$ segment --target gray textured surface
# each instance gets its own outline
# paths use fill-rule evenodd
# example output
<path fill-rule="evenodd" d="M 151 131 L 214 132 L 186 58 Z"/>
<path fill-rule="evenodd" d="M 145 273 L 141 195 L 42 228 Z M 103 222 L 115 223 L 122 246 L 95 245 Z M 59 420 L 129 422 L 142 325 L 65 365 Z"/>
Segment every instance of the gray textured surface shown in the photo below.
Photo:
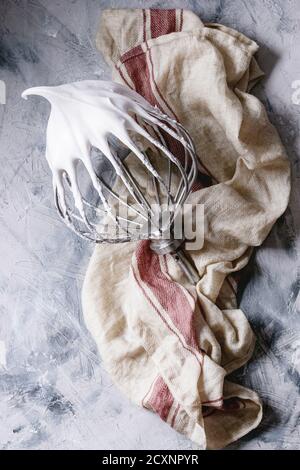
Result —
<path fill-rule="evenodd" d="M 46 101 L 34 98 L 27 102 L 21 100 L 20 93 L 27 87 L 40 84 L 53 85 L 80 79 L 109 77 L 109 72 L 95 49 L 94 41 L 100 10 L 106 7 L 184 7 L 192 9 L 204 20 L 222 23 L 242 31 L 261 45 L 258 60 L 268 77 L 255 91 L 265 103 L 270 117 L 280 132 L 292 163 L 294 184 L 289 208 L 253 259 L 245 276 L 245 287 L 240 293 L 242 307 L 250 320 L 258 337 L 258 344 L 254 358 L 249 365 L 237 374 L 238 380 L 258 391 L 264 401 L 265 413 L 261 426 L 232 447 L 238 449 L 299 449 L 299 345 L 300 273 L 299 269 L 300 227 L 299 153 L 300 149 L 299 128 L 300 106 L 292 103 L 292 82 L 300 79 L 300 4 L 298 0 L 257 0 L 147 1 L 39 0 L 2 0 L 0 4 L 0 77 L 7 84 L 7 105 L 0 105 L 1 138 L 0 261 L 0 447 L 6 449 L 177 449 L 192 448 L 192 444 L 170 429 L 155 416 L 130 404 L 112 384 L 102 366 L 93 341 L 84 327 L 80 305 L 81 284 L 92 248 L 73 236 L 60 222 L 53 206 L 50 173 L 44 158 L 44 132 L 49 109 Z"/>

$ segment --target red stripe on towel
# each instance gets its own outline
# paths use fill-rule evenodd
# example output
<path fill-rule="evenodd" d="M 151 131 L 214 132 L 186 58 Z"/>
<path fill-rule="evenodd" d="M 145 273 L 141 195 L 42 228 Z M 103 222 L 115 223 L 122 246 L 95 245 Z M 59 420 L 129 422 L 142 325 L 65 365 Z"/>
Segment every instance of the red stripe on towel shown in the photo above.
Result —
<path fill-rule="evenodd" d="M 146 11 L 145 9 L 141 10 L 143 11 L 143 40 L 145 43 L 146 39 Z"/>
<path fill-rule="evenodd" d="M 216 403 L 221 402 L 221 407 L 223 403 L 223 397 L 224 396 L 220 397 L 217 399 L 206 401 L 202 402 L 202 405 L 206 405 Z M 215 404 L 214 406 L 216 406 Z"/>
<path fill-rule="evenodd" d="M 194 312 L 182 288 L 177 285 L 177 283 L 171 280 L 163 273 L 161 269 L 158 255 L 151 250 L 150 246 L 150 242 L 146 240 L 139 243 L 135 252 L 140 279 L 144 282 L 151 291 L 159 303 L 171 319 L 174 325 L 182 335 L 187 345 L 199 352 L 199 348 L 195 336 L 195 332 L 193 322 Z"/>
<path fill-rule="evenodd" d="M 146 407 L 151 407 L 151 409 L 159 415 L 161 419 L 165 421 L 167 420 L 169 413 L 174 401 L 174 399 L 168 387 L 161 377 L 158 377 L 155 382 L 150 396 L 146 403 Z"/>
<path fill-rule="evenodd" d="M 151 38 L 156 38 L 163 35 L 171 33 L 176 31 L 176 9 L 150 9 L 151 33 Z"/>
<path fill-rule="evenodd" d="M 151 89 L 150 84 L 150 73 L 148 68 L 145 54 L 141 46 L 137 46 L 124 54 L 121 58 L 121 62 L 126 66 L 127 73 L 134 84 L 137 92 L 147 100 L 150 104 L 154 106 L 158 106 L 158 103 Z"/>
<path fill-rule="evenodd" d="M 180 14 L 180 24 L 179 31 L 182 31 L 183 25 L 183 9 L 181 9 Z"/>
<path fill-rule="evenodd" d="M 138 276 L 134 269 L 132 269 L 133 275 L 136 282 L 146 299 L 147 299 L 154 310 L 156 312 L 163 322 L 172 333 L 176 335 L 183 348 L 189 352 L 194 355 L 198 363 L 202 366 L 202 360 L 203 356 L 198 354 L 197 356 L 196 352 L 189 345 L 185 344 L 178 334 L 177 331 L 170 326 L 160 311 L 155 305 L 153 301 L 147 293 L 144 288 L 141 280 Z M 143 243 L 144 242 L 140 242 L 139 244 Z"/>

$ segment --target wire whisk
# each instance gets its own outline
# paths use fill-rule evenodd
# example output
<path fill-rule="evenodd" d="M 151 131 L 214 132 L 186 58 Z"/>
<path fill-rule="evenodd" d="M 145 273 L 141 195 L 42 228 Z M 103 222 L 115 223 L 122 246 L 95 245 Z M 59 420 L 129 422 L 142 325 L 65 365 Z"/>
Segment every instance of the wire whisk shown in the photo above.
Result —
<path fill-rule="evenodd" d="M 178 122 L 151 105 L 141 96 L 127 87 L 108 81 L 82 81 L 54 87 L 35 87 L 24 91 L 22 96 L 37 95 L 42 96 L 50 102 L 51 108 L 47 129 L 46 148 L 46 158 L 53 174 L 53 185 L 56 207 L 64 222 L 78 235 L 95 243 L 121 243 L 146 239 L 151 240 L 151 249 L 160 254 L 172 254 L 192 283 L 197 283 L 198 274 L 183 250 L 184 237 L 176 238 L 175 227 L 177 218 L 192 190 L 198 171 L 198 162 L 193 142 L 187 130 Z"/>

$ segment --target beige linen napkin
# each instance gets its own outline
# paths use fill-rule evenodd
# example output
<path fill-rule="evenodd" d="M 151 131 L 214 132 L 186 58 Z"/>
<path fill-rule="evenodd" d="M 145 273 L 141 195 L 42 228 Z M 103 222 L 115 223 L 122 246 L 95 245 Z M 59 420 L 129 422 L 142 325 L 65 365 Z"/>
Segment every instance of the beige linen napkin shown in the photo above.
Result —
<path fill-rule="evenodd" d="M 196 287 L 189 285 L 171 256 L 159 257 L 151 251 L 147 241 L 122 245 L 96 247 L 87 271 L 82 296 L 85 320 L 98 346 L 105 365 L 115 382 L 133 402 L 155 412 L 171 426 L 194 441 L 201 448 L 221 448 L 244 435 L 259 424 L 262 416 L 261 403 L 256 393 L 227 380 L 226 375 L 247 362 L 254 349 L 254 337 L 245 315 L 236 305 L 237 272 L 247 263 L 253 247 L 261 244 L 276 220 L 286 208 L 290 189 L 290 169 L 281 142 L 260 101 L 248 92 L 251 87 L 262 74 L 253 56 L 258 48 L 257 44 L 238 32 L 217 24 L 204 24 L 191 11 L 174 10 L 107 10 L 103 12 L 97 38 L 98 47 L 112 67 L 114 80 L 127 84 L 165 112 L 179 120 L 189 131 L 194 140 L 201 168 L 199 184 L 192 196 L 193 201 L 204 204 L 205 218 L 205 239 L 203 249 L 190 253 L 201 278 Z"/>

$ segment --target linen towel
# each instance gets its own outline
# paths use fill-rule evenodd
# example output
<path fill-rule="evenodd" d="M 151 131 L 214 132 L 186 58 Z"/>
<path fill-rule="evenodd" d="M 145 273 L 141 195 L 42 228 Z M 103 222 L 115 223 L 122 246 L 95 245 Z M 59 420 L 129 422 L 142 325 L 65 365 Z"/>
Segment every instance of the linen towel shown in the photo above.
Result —
<path fill-rule="evenodd" d="M 113 79 L 129 86 L 185 126 L 193 138 L 199 159 L 200 177 L 192 197 L 193 201 L 204 204 L 205 226 L 204 246 L 200 250 L 189 252 L 201 278 L 196 287 L 189 284 L 171 256 L 158 256 L 150 250 L 148 241 L 110 246 L 97 246 L 90 261 L 83 287 L 82 298 L 85 321 L 97 344 L 105 365 L 113 380 L 133 402 L 156 413 L 172 427 L 192 440 L 202 449 L 221 448 L 244 435 L 260 423 L 263 405 L 255 392 L 227 380 L 227 375 L 247 362 L 254 349 L 254 335 L 244 314 L 236 305 L 237 272 L 248 262 L 253 247 L 260 245 L 287 206 L 290 188 L 290 168 L 277 132 L 270 123 L 263 106 L 248 90 L 263 75 L 253 56 L 258 48 L 256 43 L 235 30 L 216 24 L 205 24 L 192 12 L 178 9 L 166 10 L 120 10 L 103 11 L 97 38 L 97 46 L 113 69 Z"/>

